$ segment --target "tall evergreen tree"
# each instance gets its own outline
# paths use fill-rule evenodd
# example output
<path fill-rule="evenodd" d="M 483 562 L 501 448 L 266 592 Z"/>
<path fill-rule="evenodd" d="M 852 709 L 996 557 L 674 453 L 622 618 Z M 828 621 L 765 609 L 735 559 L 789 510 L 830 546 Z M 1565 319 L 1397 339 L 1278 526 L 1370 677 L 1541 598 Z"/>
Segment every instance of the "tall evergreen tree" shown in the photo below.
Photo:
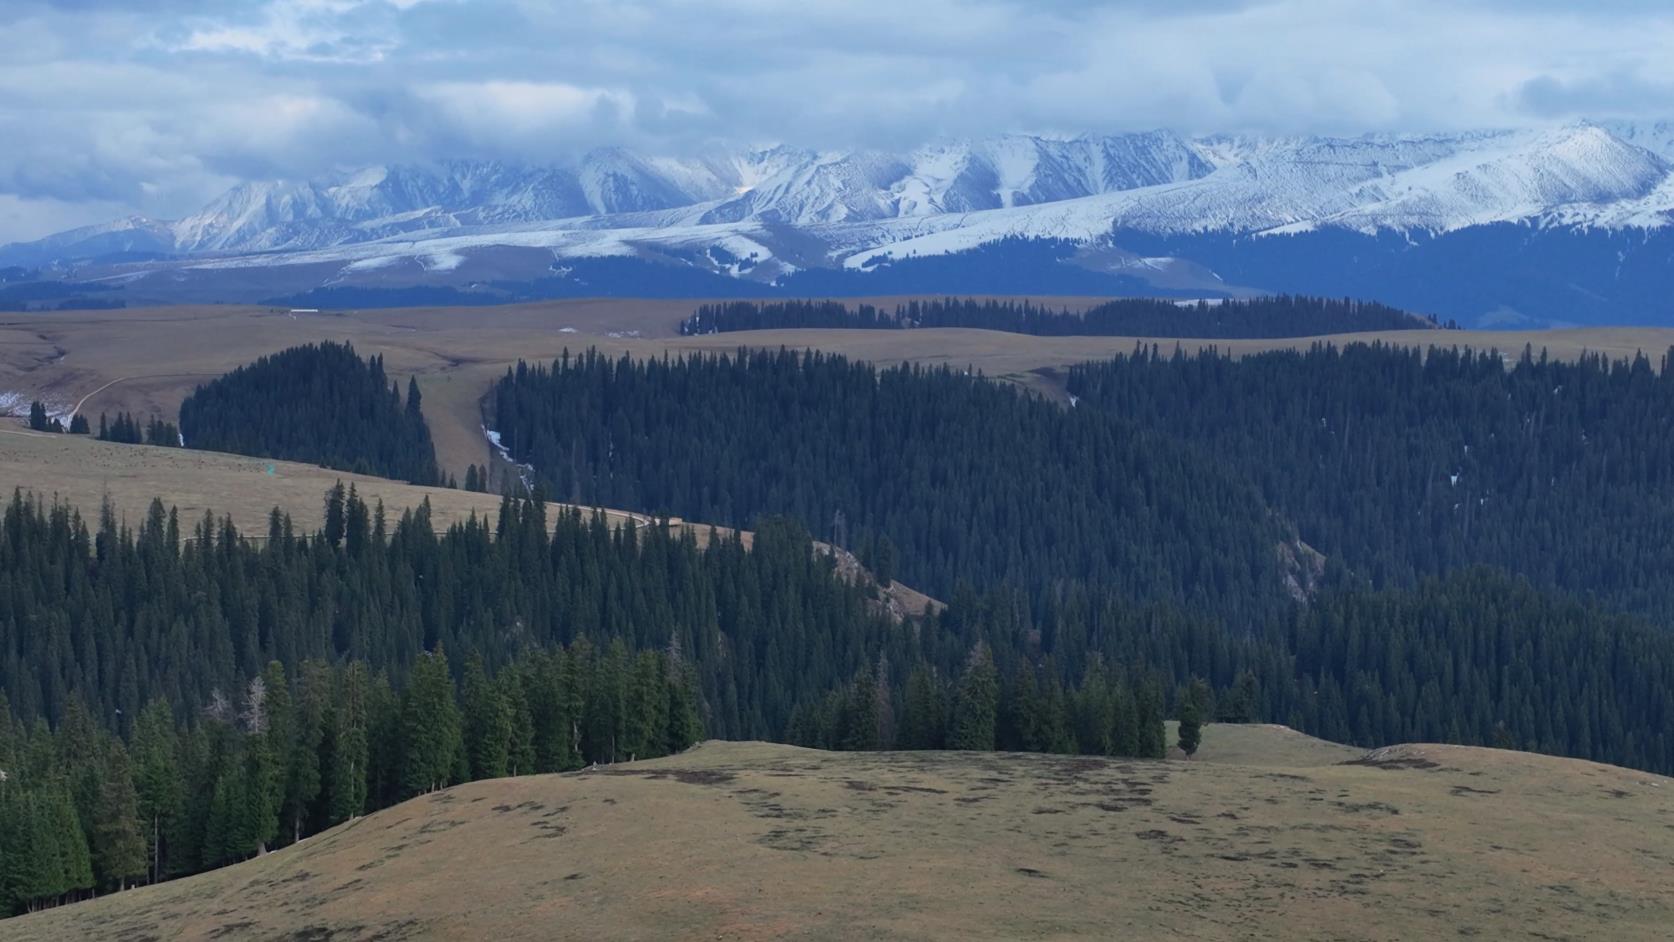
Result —
<path fill-rule="evenodd" d="M 1178 746 L 1188 759 L 1195 755 L 1201 743 L 1203 718 L 1208 694 L 1208 690 L 1201 680 L 1194 679 L 1186 695 L 1182 700 L 1179 709 Z"/>
<path fill-rule="evenodd" d="M 92 827 L 93 859 L 98 884 L 120 890 L 146 873 L 146 845 L 139 828 L 138 801 L 127 751 L 118 740 L 106 745 L 98 802 Z"/>
<path fill-rule="evenodd" d="M 980 644 L 971 651 L 955 698 L 947 743 L 949 750 L 991 750 L 995 748 L 999 686 L 990 650 Z"/>
<path fill-rule="evenodd" d="M 402 700 L 400 724 L 402 766 L 401 787 L 405 795 L 423 794 L 452 784 L 456 766 L 463 754 L 463 744 L 458 706 L 445 652 L 439 647 L 422 656 L 415 666 L 406 692 Z"/>
<path fill-rule="evenodd" d="M 160 699 L 152 699 L 142 712 L 136 725 L 133 752 L 136 810 L 146 850 L 147 870 L 151 881 L 160 880 L 168 871 L 168 844 L 165 835 L 173 833 L 176 817 L 184 812 L 182 801 L 184 781 L 176 762 L 177 742 L 174 717 L 166 702 Z"/>
<path fill-rule="evenodd" d="M 511 742 L 511 714 L 499 688 L 489 678 L 478 653 L 474 652 L 467 658 L 463 684 L 463 707 L 464 737 L 469 755 L 471 777 L 477 779 L 504 777 L 508 771 Z"/>

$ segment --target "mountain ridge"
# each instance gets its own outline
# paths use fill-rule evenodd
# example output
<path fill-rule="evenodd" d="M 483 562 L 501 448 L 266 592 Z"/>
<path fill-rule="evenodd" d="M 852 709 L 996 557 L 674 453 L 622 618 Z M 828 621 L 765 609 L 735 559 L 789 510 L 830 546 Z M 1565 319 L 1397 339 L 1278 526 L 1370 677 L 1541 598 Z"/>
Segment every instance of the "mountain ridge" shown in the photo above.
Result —
<path fill-rule="evenodd" d="M 36 262 L 77 258 L 76 244 L 118 232 L 142 234 L 160 250 L 186 255 L 316 249 L 440 230 L 588 220 L 591 228 L 612 228 L 612 218 L 670 210 L 681 225 L 715 225 L 756 222 L 806 227 L 1008 210 L 1104 197 L 1109 204 L 1086 207 L 1112 224 L 1164 233 L 1197 230 L 1258 232 L 1308 224 L 1370 229 L 1445 231 L 1490 220 L 1549 219 L 1565 224 L 1661 226 L 1673 209 L 1674 125 L 1579 123 L 1555 128 L 1446 134 L 1369 134 L 1354 138 L 1215 135 L 1188 138 L 1168 131 L 1060 138 L 1018 134 L 934 142 L 900 154 L 867 150 L 823 152 L 786 147 L 718 150 L 690 158 L 639 155 L 622 148 L 601 148 L 573 163 L 548 165 L 469 160 L 367 167 L 310 180 L 249 181 L 238 185 L 177 222 L 134 216 L 0 248 L 5 255 L 31 254 Z M 1623 203 L 1635 203 L 1630 213 L 1606 211 Z"/>
<path fill-rule="evenodd" d="M 1351 293 L 1470 323 L 1491 316 L 1529 323 L 1598 322 L 1610 305 L 1631 304 L 1635 322 L 1657 321 L 1674 311 L 1640 309 L 1666 289 L 1661 249 L 1610 262 L 1624 233 L 1658 241 L 1674 227 L 1674 124 L 1582 122 L 1554 127 L 1349 137 L 1178 134 L 1168 131 L 1062 137 L 1014 134 L 933 142 L 905 152 L 713 147 L 692 157 L 649 156 L 611 147 L 553 165 L 467 160 L 359 168 L 308 181 L 245 182 L 177 222 L 134 217 L 0 248 L 0 264 L 45 267 L 49 276 L 163 300 L 263 300 L 345 288 L 494 291 L 508 298 L 656 293 L 698 296 L 873 293 L 884 289 L 875 272 L 893 269 L 887 291 L 963 291 L 951 271 L 1024 272 L 997 286 L 1007 293 L 1149 293 L 1217 297 L 1272 292 Z M 1538 255 L 1564 299 L 1524 291 L 1526 259 Z M 1492 241 L 1482 287 L 1469 284 L 1464 245 Z M 1306 260 L 1321 238 L 1350 261 L 1354 277 Z M 1403 293 L 1413 278 L 1450 281 L 1447 291 Z M 1020 257 L 1011 245 L 1043 240 L 1063 245 Z M 1244 261 L 1276 252 L 1285 258 L 1253 271 Z M 1557 275 L 1551 264 L 1568 253 L 1578 270 Z"/>

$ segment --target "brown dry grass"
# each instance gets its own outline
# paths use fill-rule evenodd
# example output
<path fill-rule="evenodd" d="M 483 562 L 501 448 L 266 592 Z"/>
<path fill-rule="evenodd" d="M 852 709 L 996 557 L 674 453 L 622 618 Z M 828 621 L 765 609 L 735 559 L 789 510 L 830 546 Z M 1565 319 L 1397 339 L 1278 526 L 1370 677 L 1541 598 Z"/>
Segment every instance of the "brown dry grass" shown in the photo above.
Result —
<path fill-rule="evenodd" d="M 440 530 L 473 516 L 494 521 L 500 502 L 499 496 L 435 487 L 424 487 L 297 463 L 194 450 L 100 442 L 86 436 L 34 433 L 14 427 L 0 427 L 0 496 L 8 500 L 14 489 L 70 504 L 91 523 L 107 499 L 120 520 L 134 526 L 144 519 L 154 497 L 179 510 L 183 527 L 189 530 L 206 512 L 229 517 L 243 534 L 259 538 L 266 535 L 269 512 L 276 507 L 291 515 L 298 529 L 308 533 L 321 525 L 325 492 L 340 480 L 353 486 L 368 503 L 382 501 L 391 522 L 428 499 L 435 526 Z M 943 604 L 907 586 L 897 583 L 879 593 L 879 603 L 897 618 L 920 613 Z M 850 581 L 872 582 L 871 577 L 848 552 L 838 551 L 838 570 Z M 733 529 L 684 520 L 677 524 L 691 532 L 701 547 L 712 534 L 732 535 Z M 612 526 L 628 522 L 644 525 L 652 521 L 644 515 L 606 508 L 604 512 Z M 551 503 L 547 515 L 550 522 L 572 505 Z M 751 545 L 753 534 L 742 530 L 745 546 Z"/>
<path fill-rule="evenodd" d="M 290 514 L 304 533 L 316 529 L 323 517 L 324 493 L 339 480 L 352 485 L 369 504 L 381 500 L 391 521 L 428 498 L 437 528 L 461 522 L 473 513 L 479 518 L 494 519 L 501 500 L 495 495 L 412 485 L 310 465 L 197 450 L 103 443 L 85 436 L 45 434 L 0 427 L 0 493 L 9 499 L 13 489 L 29 490 L 49 501 L 56 499 L 72 505 L 91 521 L 107 497 L 120 518 L 133 525 L 143 521 L 153 498 L 179 509 L 183 526 L 193 525 L 207 512 L 231 517 L 241 532 L 254 537 L 266 536 L 268 514 L 275 506 Z M 606 512 L 612 523 L 645 518 L 616 511 Z M 562 505 L 552 505 L 549 520 Z"/>
<path fill-rule="evenodd" d="M 0 393 L 16 392 L 67 407 L 85 399 L 84 411 L 173 415 L 195 385 L 260 356 L 300 343 L 325 340 L 352 341 L 363 354 L 382 353 L 395 376 L 416 375 L 426 398 L 425 408 L 444 468 L 461 476 L 466 465 L 489 460 L 481 432 L 480 401 L 492 382 L 519 359 L 550 360 L 566 349 L 653 356 L 690 350 L 731 350 L 740 346 L 817 348 L 889 365 L 907 361 L 969 367 L 1049 393 L 1061 390 L 1060 370 L 1068 364 L 1133 350 L 1137 338 L 1046 338 L 964 329 L 941 329 L 906 332 L 830 330 L 764 331 L 686 338 L 675 336 L 677 324 L 698 302 L 655 300 L 554 301 L 489 308 L 429 308 L 293 315 L 279 309 L 227 306 L 185 306 L 137 310 L 0 314 Z M 1654 357 L 1674 344 L 1674 330 L 1654 328 L 1598 328 L 1547 332 L 1446 333 L 1427 331 L 1342 335 L 1332 341 L 1377 340 L 1400 344 L 1446 344 L 1519 351 L 1528 343 L 1562 358 L 1593 350 L 1626 357 L 1641 349 Z M 1189 351 L 1210 345 L 1239 354 L 1316 342 L 1308 338 L 1278 341 L 1178 341 Z M 1094 299 L 1061 299 L 1067 306 L 1082 307 Z M 1165 338 L 1154 341 L 1171 350 L 1177 341 Z"/>
<path fill-rule="evenodd" d="M 1153 762 L 1031 755 L 942 753 L 834 754 L 756 743 L 708 743 L 682 756 L 579 773 L 473 783 L 421 798 L 230 869 L 1 923 L 0 937 L 27 942 L 54 939 L 646 939 L 1055 938 L 1342 939 L 1492 938 L 1663 939 L 1674 912 L 1672 780 L 1584 762 L 1460 747 L 1402 746 L 1343 764 L 1344 751 L 1272 727 L 1211 728 L 1198 760 Z"/>

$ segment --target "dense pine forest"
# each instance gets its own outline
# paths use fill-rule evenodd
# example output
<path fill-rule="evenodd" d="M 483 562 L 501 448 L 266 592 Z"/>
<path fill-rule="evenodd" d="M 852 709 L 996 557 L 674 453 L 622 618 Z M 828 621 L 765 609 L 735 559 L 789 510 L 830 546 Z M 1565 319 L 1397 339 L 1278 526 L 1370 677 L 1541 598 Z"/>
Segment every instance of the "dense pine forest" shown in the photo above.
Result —
<path fill-rule="evenodd" d="M 1077 685 L 1094 658 L 1143 667 L 1176 686 L 1195 676 L 1226 689 L 1239 663 L 1262 679 L 1255 715 L 1360 744 L 1419 738 L 1517 745 L 1662 769 L 1671 761 L 1664 720 L 1674 635 L 1609 611 L 1634 612 L 1664 624 L 1674 597 L 1654 576 L 1668 567 L 1667 447 L 1673 385 L 1643 361 L 1558 363 L 1439 351 L 1430 355 L 1362 345 L 1242 358 L 1166 356 L 1152 350 L 1074 371 L 1069 408 L 947 369 L 873 369 L 835 357 L 781 352 L 631 363 L 590 354 L 511 372 L 496 390 L 503 442 L 568 498 L 743 523 L 758 514 L 789 514 L 910 583 L 953 600 L 949 624 L 973 612 L 971 585 L 1000 593 L 976 635 L 1002 660 L 1020 653 L 1059 684 Z M 831 744 L 851 696 L 834 692 L 796 727 L 802 741 Z M 954 700 L 959 650 L 934 655 L 941 699 Z M 1123 648 L 1121 639 L 1154 636 L 1166 624 L 1161 648 Z M 1191 637 L 1191 657 L 1167 645 Z M 1136 604 L 1155 621 L 1133 621 Z"/>
<path fill-rule="evenodd" d="M 1255 485 L 1264 501 L 1295 526 L 1303 540 L 1377 586 L 1410 586 L 1422 577 L 1483 563 L 1526 575 L 1537 585 L 1553 587 L 1674 624 L 1674 539 L 1674 373 L 1654 370 L 1648 358 L 1611 362 L 1595 355 L 1564 363 L 1527 351 L 1510 362 L 1494 354 L 1354 345 L 1246 357 L 1182 356 L 1143 347 L 1130 356 L 1072 368 L 1067 387 L 1082 409 L 1098 410 L 1210 452 L 1224 469 Z"/>
<path fill-rule="evenodd" d="M 1309 576 L 1304 555 L 1273 551 L 1293 536 L 1325 555 L 1331 569 L 1379 587 L 1411 587 L 1424 577 L 1486 564 L 1662 622 L 1674 618 L 1674 587 L 1658 574 L 1674 570 L 1674 503 L 1674 377 L 1644 359 L 1612 363 L 1595 356 L 1571 363 L 1437 349 L 1429 352 L 1361 344 L 1245 357 L 1191 356 L 1141 346 L 1131 355 L 1070 370 L 1070 408 L 948 368 L 878 370 L 834 356 L 780 352 L 633 362 L 588 354 L 511 372 L 494 397 L 502 441 L 564 498 L 744 525 L 762 513 L 795 515 L 819 536 L 868 554 L 883 546 L 902 580 L 945 598 L 964 580 L 981 587 L 1010 582 L 1038 595 L 1065 580 L 1101 584 L 1133 600 L 1167 600 L 1216 615 L 1266 612 L 1279 583 Z"/>
<path fill-rule="evenodd" d="M 426 484 L 442 483 L 416 382 L 409 379 L 404 400 L 399 386 L 386 376 L 382 358 L 361 359 L 350 345 L 326 342 L 293 348 L 262 358 L 198 388 L 181 406 L 179 428 L 188 447 L 312 463 L 330 468 Z"/>
<path fill-rule="evenodd" d="M 827 354 L 741 352 L 735 356 L 694 356 L 673 360 L 613 360 L 591 352 L 546 366 L 519 365 L 495 389 L 495 421 L 502 442 L 518 461 L 531 463 L 556 497 L 577 504 L 632 508 L 745 528 L 761 514 L 792 514 L 819 537 L 856 550 L 869 563 L 887 557 L 892 576 L 944 599 L 961 586 L 1021 585 L 1037 601 L 1063 580 L 1104 585 L 1131 599 L 1175 601 L 1230 615 L 1268 614 L 1284 603 L 1283 561 L 1275 549 L 1287 536 L 1248 484 L 1223 473 L 1209 456 L 1091 411 L 1069 410 L 952 368 L 903 367 L 883 370 Z"/>
<path fill-rule="evenodd" d="M 703 735 L 776 739 L 839 749 L 913 748 L 1006 749 L 1156 757 L 1166 752 L 1162 718 L 1173 713 L 1237 722 L 1269 718 L 1349 743 L 1432 740 L 1515 746 L 1668 770 L 1674 767 L 1674 634 L 1536 591 L 1519 579 L 1477 570 L 1405 591 L 1337 590 L 1246 631 L 1165 605 L 1133 606 L 1108 593 L 1065 586 L 1037 619 L 1012 591 L 966 594 L 914 626 L 893 623 L 789 522 L 765 521 L 749 551 L 739 539 L 715 537 L 709 550 L 660 526 L 609 529 L 600 517 L 565 511 L 550 535 L 539 503 L 506 501 L 495 524 L 473 521 L 434 535 L 423 507 L 394 524 L 340 487 L 327 495 L 326 526 L 307 537 L 276 512 L 267 539 L 252 542 L 210 518 L 186 536 L 159 503 L 136 532 L 104 519 L 93 533 L 67 508 L 13 497 L 0 532 L 0 771 L 0 834 L 8 853 L 0 872 L 0 906 L 15 911 L 242 859 L 415 794 L 473 778 L 562 770 L 679 750 Z"/>
<path fill-rule="evenodd" d="M 1046 336 L 1119 336 L 1212 338 L 1220 339 L 1299 337 L 1352 332 L 1435 328 L 1438 323 L 1374 302 L 1281 295 L 1242 300 L 1180 302 L 1145 298 L 1114 299 L 1078 313 L 1026 301 L 961 299 L 911 300 L 888 311 L 865 302 L 852 306 L 836 301 L 725 302 L 702 305 L 679 326 L 682 336 L 749 330 L 805 328 L 901 329 L 948 327 L 974 328 Z"/>

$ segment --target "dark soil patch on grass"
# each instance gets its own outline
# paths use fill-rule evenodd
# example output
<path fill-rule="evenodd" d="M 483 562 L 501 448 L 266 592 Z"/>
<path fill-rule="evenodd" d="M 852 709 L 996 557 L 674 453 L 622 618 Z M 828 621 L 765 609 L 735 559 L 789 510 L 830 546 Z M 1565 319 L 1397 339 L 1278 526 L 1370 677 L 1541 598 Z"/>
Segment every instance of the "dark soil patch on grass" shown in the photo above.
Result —
<path fill-rule="evenodd" d="M 1367 802 L 1363 803 L 1343 802 L 1332 802 L 1338 809 L 1348 813 L 1363 813 L 1372 812 L 1390 815 L 1399 815 L 1401 811 L 1393 806 L 1382 802 Z"/>
<path fill-rule="evenodd" d="M 816 850 L 824 842 L 825 834 L 817 830 L 806 828 L 783 828 L 770 831 L 757 840 L 759 844 L 773 849 L 804 852 Z"/>
<path fill-rule="evenodd" d="M 1411 769 L 1416 770 L 1431 770 L 1440 768 L 1440 763 L 1419 756 L 1405 755 L 1381 756 L 1375 752 L 1360 758 L 1346 761 L 1343 765 L 1360 765 L 1389 770 Z"/>
<path fill-rule="evenodd" d="M 625 776 L 638 776 L 658 780 L 673 780 L 684 784 L 717 785 L 733 782 L 736 778 L 735 773 L 726 770 L 656 769 L 602 769 L 597 774 Z"/>

